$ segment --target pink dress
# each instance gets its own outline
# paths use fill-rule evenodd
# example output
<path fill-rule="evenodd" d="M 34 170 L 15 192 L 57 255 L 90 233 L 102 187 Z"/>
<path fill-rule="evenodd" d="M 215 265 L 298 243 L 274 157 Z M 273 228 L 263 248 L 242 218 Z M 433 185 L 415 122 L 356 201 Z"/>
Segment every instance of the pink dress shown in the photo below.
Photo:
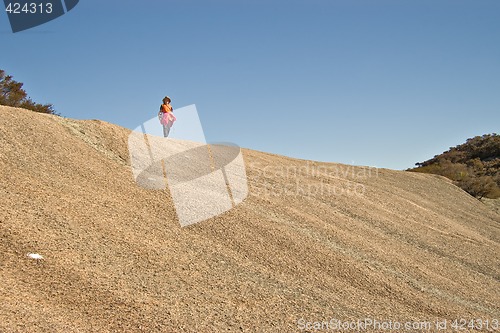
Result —
<path fill-rule="evenodd" d="M 174 116 L 172 112 L 162 112 L 162 116 L 160 120 L 161 124 L 165 126 L 166 125 L 172 126 L 173 122 L 176 121 L 176 117 Z"/>

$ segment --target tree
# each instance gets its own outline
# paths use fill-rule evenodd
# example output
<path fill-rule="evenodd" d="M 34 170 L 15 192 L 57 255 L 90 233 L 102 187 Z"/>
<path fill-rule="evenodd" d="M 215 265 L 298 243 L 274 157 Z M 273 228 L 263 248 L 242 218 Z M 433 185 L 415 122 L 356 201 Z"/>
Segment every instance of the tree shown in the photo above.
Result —
<path fill-rule="evenodd" d="M 41 104 L 33 102 L 27 95 L 26 91 L 23 88 L 22 90 L 23 84 L 14 80 L 12 76 L 6 74 L 4 70 L 0 70 L 0 105 L 3 105 L 23 108 L 37 112 L 53 114 L 56 114 L 53 108 L 52 104 Z"/>
<path fill-rule="evenodd" d="M 423 162 L 416 163 L 416 167 L 408 171 L 439 174 L 452 180 L 460 187 L 472 195 L 478 198 L 486 197 L 491 198 L 500 198 L 500 135 L 493 133 L 467 139 L 465 143 L 452 147 L 447 151 L 428 160 Z"/>

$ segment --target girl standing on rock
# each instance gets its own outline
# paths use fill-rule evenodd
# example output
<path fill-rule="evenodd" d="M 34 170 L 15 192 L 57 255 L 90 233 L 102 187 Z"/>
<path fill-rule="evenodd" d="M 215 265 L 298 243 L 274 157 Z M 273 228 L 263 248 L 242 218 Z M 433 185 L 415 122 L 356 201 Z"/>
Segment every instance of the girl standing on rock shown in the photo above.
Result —
<path fill-rule="evenodd" d="M 159 119 L 161 124 L 163 125 L 163 129 L 164 137 L 168 137 L 170 130 L 176 118 L 173 114 L 173 108 L 170 104 L 171 100 L 169 96 L 167 96 L 163 99 L 163 103 L 160 107 L 160 110 L 158 114 Z"/>

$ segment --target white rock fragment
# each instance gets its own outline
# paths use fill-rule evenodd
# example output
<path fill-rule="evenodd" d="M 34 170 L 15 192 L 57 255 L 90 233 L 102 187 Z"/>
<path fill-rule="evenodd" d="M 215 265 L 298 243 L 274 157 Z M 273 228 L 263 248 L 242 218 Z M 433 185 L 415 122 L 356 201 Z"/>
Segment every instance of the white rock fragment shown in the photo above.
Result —
<path fill-rule="evenodd" d="M 44 258 L 43 256 L 37 253 L 28 253 L 27 256 L 32 259 L 39 260 L 43 260 Z"/>

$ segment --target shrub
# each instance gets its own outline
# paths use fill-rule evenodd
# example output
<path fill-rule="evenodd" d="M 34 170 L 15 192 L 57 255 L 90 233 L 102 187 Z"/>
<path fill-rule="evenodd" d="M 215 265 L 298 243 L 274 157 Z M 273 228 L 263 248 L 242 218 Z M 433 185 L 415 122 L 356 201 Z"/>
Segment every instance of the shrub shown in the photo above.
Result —
<path fill-rule="evenodd" d="M 498 190 L 497 184 L 494 181 L 491 176 L 487 176 L 473 177 L 469 176 L 457 182 L 458 186 L 473 196 L 479 199 L 497 192 Z"/>
<path fill-rule="evenodd" d="M 27 95 L 26 91 L 22 89 L 23 83 L 18 82 L 13 80 L 12 76 L 4 74 L 6 72 L 0 69 L 0 105 L 3 105 L 23 108 L 37 112 L 53 114 L 56 114 L 51 104 L 41 104 L 33 102 Z"/>
<path fill-rule="evenodd" d="M 491 198 L 496 198 L 500 197 L 500 176 L 499 172 L 500 166 L 500 135 L 493 133 L 468 139 L 465 143 L 451 148 L 447 151 L 428 160 L 423 162 L 416 163 L 416 167 L 407 171 L 438 174 L 446 177 L 452 180 L 463 189 L 472 195 L 478 198 L 486 197 Z"/>

